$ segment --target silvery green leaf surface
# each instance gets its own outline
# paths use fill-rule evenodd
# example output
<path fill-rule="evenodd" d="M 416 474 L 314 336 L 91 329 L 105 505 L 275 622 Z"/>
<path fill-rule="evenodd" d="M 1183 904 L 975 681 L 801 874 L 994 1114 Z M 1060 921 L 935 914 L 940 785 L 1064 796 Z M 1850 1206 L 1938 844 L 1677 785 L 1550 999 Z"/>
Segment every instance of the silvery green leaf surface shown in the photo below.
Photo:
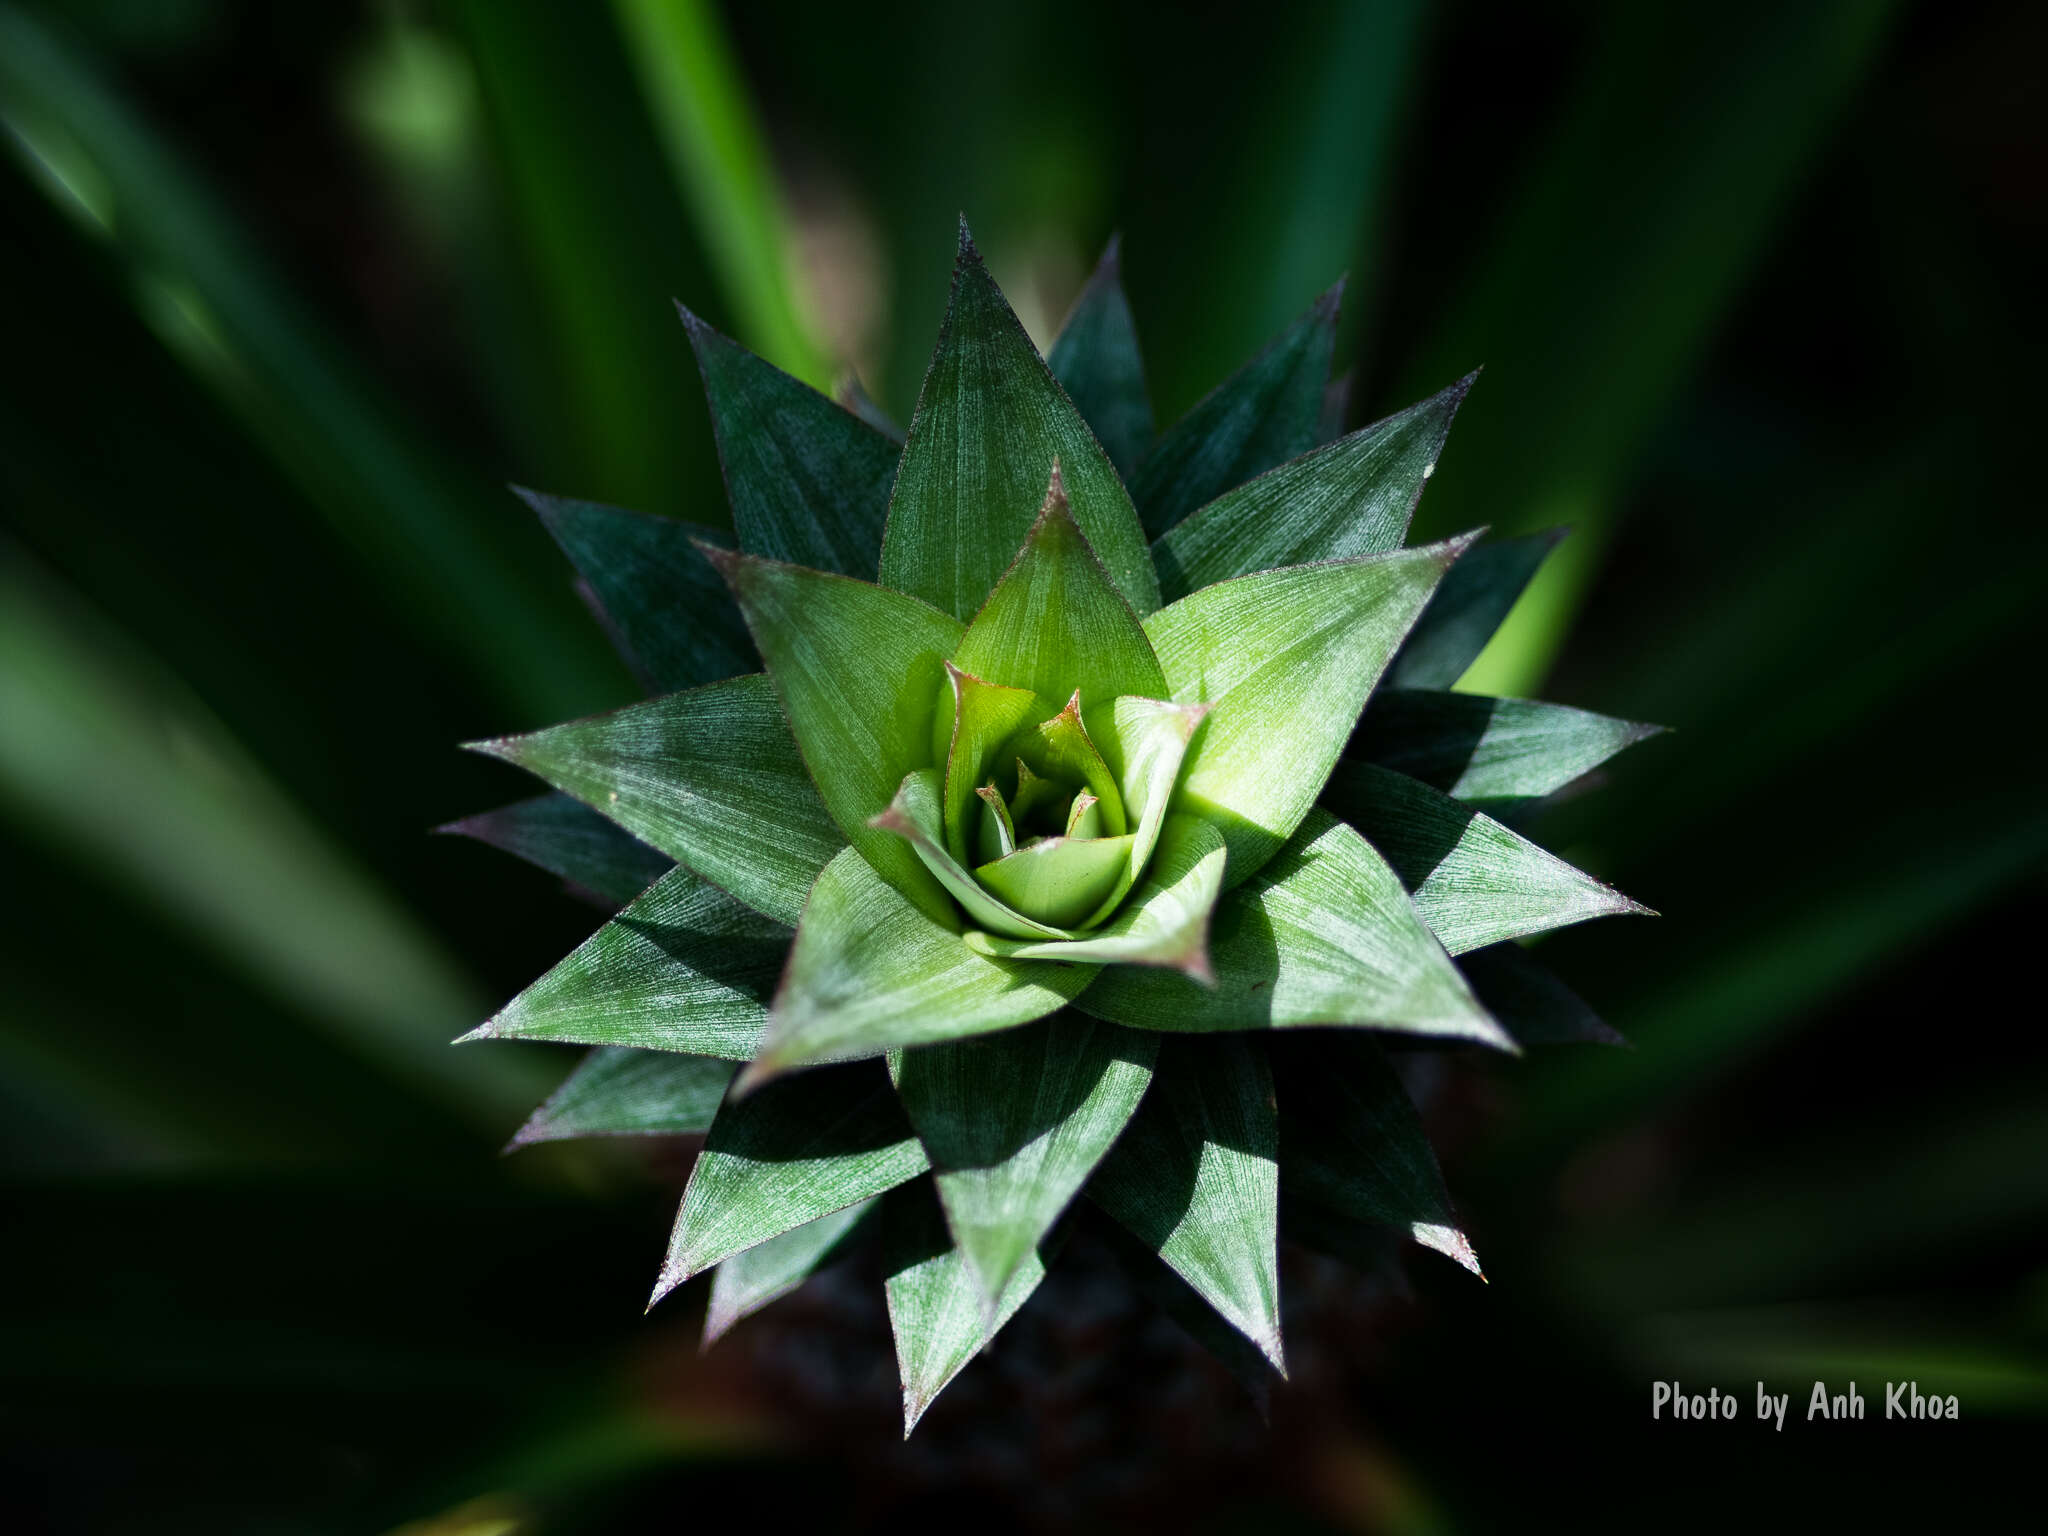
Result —
<path fill-rule="evenodd" d="M 1164 596 L 1171 600 L 1215 583 L 1262 570 L 1389 551 L 1401 547 L 1418 500 L 1437 463 L 1452 421 L 1476 375 L 1470 375 L 1414 406 L 1289 461 L 1227 491 L 1167 531 L 1153 547 Z"/>
<path fill-rule="evenodd" d="M 1323 811 L 1315 810 L 1277 856 L 1248 883 L 1222 896 L 1210 922 L 1209 951 L 1216 984 L 1207 988 L 1172 972 L 1113 966 L 1078 1001 L 1084 1011 L 1134 1027 L 1177 1032 L 1243 1031 L 1318 1025 L 1349 1025 L 1485 1043 L 1513 1050 L 1513 1042 L 1485 1012 L 1385 862 L 1361 836 Z"/>
<path fill-rule="evenodd" d="M 1478 1261 L 1454 1214 L 1435 1157 L 1407 1091 L 1379 1046 L 1365 1036 L 1344 1034 L 1311 1041 L 1274 1041 L 1272 1061 L 1280 1109 L 1282 1191 L 1288 1208 L 1313 1207 L 1325 1218 L 1345 1223 L 1391 1225 L 1479 1274 Z"/>
<path fill-rule="evenodd" d="M 922 1181 L 885 1201 L 882 1213 L 885 1298 L 897 1355 L 906 1438 L 938 1395 L 1020 1309 L 1044 1279 L 1045 1259 L 1035 1250 L 1025 1256 L 992 1309 L 964 1254 L 953 1244 L 933 1190 Z"/>
<path fill-rule="evenodd" d="M 1289 838 L 1311 807 L 1377 679 L 1444 572 L 1470 538 L 1422 548 L 1253 574 L 1203 589 L 1155 614 L 1145 623 L 1176 702 L 1209 704 L 1210 714 L 1189 749 L 1174 807 L 1217 823 L 1231 849 L 1227 879 L 1233 886 L 1250 877 Z"/>
<path fill-rule="evenodd" d="M 767 1021 L 767 1002 L 790 948 L 788 928 L 741 903 L 682 867 L 670 872 L 465 1040 L 517 1039 L 628 1046 L 737 1060 L 753 1057 Z"/>
<path fill-rule="evenodd" d="M 1171 817 L 1143 881 L 1107 923 L 1070 940 L 1010 939 L 983 932 L 969 932 L 967 942 L 982 953 L 1013 958 L 1149 965 L 1172 968 L 1207 986 L 1214 979 L 1207 943 L 1211 915 L 1222 891 L 1226 850 L 1221 836 L 1210 824 L 1191 817 Z"/>
<path fill-rule="evenodd" d="M 768 677 L 752 674 L 535 732 L 468 744 L 472 749 L 514 763 L 594 808 L 639 838 L 769 916 L 793 928 L 815 875 L 845 842 L 810 779 Z"/>
<path fill-rule="evenodd" d="M 1662 732 L 1661 727 L 1620 720 L 1545 701 L 1492 698 L 1453 692 L 1384 689 L 1372 697 L 1349 748 L 1351 755 L 1388 767 L 1466 801 L 1493 802 L 1539 797 L 1557 790 L 1632 745 Z"/>
<path fill-rule="evenodd" d="M 555 791 L 446 824 L 435 831 L 470 837 L 512 854 L 621 907 L 630 902 L 673 866 L 673 861 L 574 798 Z"/>
<path fill-rule="evenodd" d="M 1092 968 L 1041 962 L 994 960 L 973 952 L 952 930 L 935 924 L 874 872 L 856 850 L 846 849 L 821 874 L 806 907 L 757 1061 L 742 1080 L 742 1088 L 785 1069 L 1006 1029 L 1052 1012 L 1074 996 L 1092 977 Z"/>
<path fill-rule="evenodd" d="M 734 1254 L 891 1189 L 924 1172 L 929 1164 L 879 1063 L 862 1062 L 791 1076 L 743 1097 L 728 1097 L 713 1123 L 686 1189 L 653 1299 Z"/>
<path fill-rule="evenodd" d="M 1586 1042 L 1626 1046 L 1626 1038 L 1603 1021 L 1572 989 L 1524 948 L 1512 942 L 1489 946 L 1461 956 L 1457 963 L 1481 1001 L 1521 1045 Z"/>
<path fill-rule="evenodd" d="M 950 902 L 909 845 L 871 822 L 888 807 L 906 774 L 930 764 L 935 714 L 946 683 L 945 662 L 963 634 L 960 623 L 913 597 L 870 583 L 743 555 L 714 552 L 764 657 L 811 778 L 847 839 L 881 874 L 934 918 L 950 918 Z"/>
<path fill-rule="evenodd" d="M 1273 1081 L 1259 1042 L 1230 1035 L 1216 1039 L 1165 1041 L 1145 1103 L 1089 1185 L 1090 1197 L 1165 1262 L 1284 1374 L 1277 1268 L 1278 1144 Z"/>
<path fill-rule="evenodd" d="M 1135 470 L 1131 484 L 1147 538 L 1156 539 L 1225 491 L 1308 451 L 1317 442 L 1343 284 L 1339 283 L 1327 291 L 1283 332 L 1166 430 Z"/>
<path fill-rule="evenodd" d="M 897 444 L 856 415 L 737 344 L 679 305 L 702 374 L 740 547 L 753 555 L 872 581 L 877 573 L 884 525 L 899 454 Z"/>
<path fill-rule="evenodd" d="M 1454 687 L 1495 634 L 1543 562 L 1569 530 L 1558 528 L 1517 538 L 1484 541 L 1469 549 L 1443 580 L 1386 674 L 1384 686 L 1397 689 L 1449 689 Z"/>
<path fill-rule="evenodd" d="M 697 541 L 725 544 L 731 536 L 701 525 L 515 488 L 540 518 L 586 584 L 587 595 L 614 646 L 650 693 L 694 688 L 758 669 L 758 660 L 741 618 L 718 576 L 696 547 Z"/>
<path fill-rule="evenodd" d="M 1155 697 L 1166 693 L 1165 679 L 1136 614 L 1117 589 L 1072 514 L 1061 468 L 1054 464 L 1040 510 L 1009 567 L 973 619 L 952 658 L 958 669 L 1009 686 L 1030 688 L 1037 694 L 1042 715 L 1055 712 L 1078 691 L 1085 713 L 1106 708 L 1115 697 L 1132 694 Z"/>
<path fill-rule="evenodd" d="M 810 1276 L 844 1255 L 857 1230 L 876 1210 L 880 1196 L 871 1198 L 816 1219 L 726 1258 L 715 1269 L 704 1324 L 701 1348 L 707 1349 L 740 1321 L 792 1292 Z"/>
<path fill-rule="evenodd" d="M 731 1060 L 604 1045 L 589 1052 L 550 1098 L 522 1125 L 509 1144 L 514 1148 L 541 1142 L 599 1136 L 641 1136 L 701 1133 L 709 1128 L 737 1067 Z"/>
<path fill-rule="evenodd" d="M 1121 281 L 1120 241 L 1113 236 L 1046 357 L 1048 366 L 1105 449 L 1119 474 L 1128 480 L 1136 464 L 1153 443 L 1154 422 L 1134 320 Z"/>
<path fill-rule="evenodd" d="M 1159 607 L 1157 582 L 1137 515 L 1109 457 L 1054 379 L 985 268 L 963 222 L 951 300 L 911 423 L 891 504 L 881 566 L 882 581 L 964 620 L 974 615 L 1014 557 L 1039 509 L 1052 463 L 1059 461 L 1074 515 L 1117 588 L 1141 617 Z"/>
<path fill-rule="evenodd" d="M 1350 820 L 1395 869 L 1431 931 L 1454 954 L 1604 916 L 1627 913 L 1648 914 L 1649 910 L 1491 818 L 1419 782 L 1369 763 L 1345 761 L 1331 778 L 1326 795 L 1327 805 Z"/>
<path fill-rule="evenodd" d="M 875 819 L 875 825 L 905 839 L 944 888 L 959 903 L 971 922 L 1010 938 L 1062 939 L 1072 936 L 1067 930 L 1036 921 L 1011 908 L 964 867 L 942 843 L 940 774 L 936 769 L 922 769 L 906 776 L 888 810 Z"/>
<path fill-rule="evenodd" d="M 1136 838 L 1126 834 L 1112 837 L 1046 837 L 1017 848 L 1014 852 L 976 868 L 975 877 L 1014 911 L 1060 929 L 1071 929 L 1102 908 L 1127 875 Z"/>
<path fill-rule="evenodd" d="M 997 761 L 997 750 L 1029 720 L 1037 696 L 1029 689 L 995 684 L 965 672 L 949 661 L 946 670 L 951 689 L 952 710 L 949 721 L 942 710 L 935 719 L 934 758 L 944 763 L 941 840 L 957 863 L 971 863 L 974 840 L 968 830 L 978 809 L 977 798 L 997 769 L 1008 766 Z"/>
<path fill-rule="evenodd" d="M 1158 1039 L 1067 1011 L 1002 1034 L 908 1050 L 894 1076 L 899 1096 L 931 1159 L 948 1227 L 992 1305 L 1082 1187 L 1135 1112 L 1151 1078 Z"/>

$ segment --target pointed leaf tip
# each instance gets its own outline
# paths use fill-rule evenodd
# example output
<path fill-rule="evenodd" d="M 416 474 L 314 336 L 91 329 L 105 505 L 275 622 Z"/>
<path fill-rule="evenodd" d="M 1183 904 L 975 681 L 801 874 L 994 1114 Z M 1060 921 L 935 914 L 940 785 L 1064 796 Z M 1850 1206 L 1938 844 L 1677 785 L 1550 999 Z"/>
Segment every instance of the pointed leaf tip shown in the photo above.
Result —
<path fill-rule="evenodd" d="M 1411 1225 L 1411 1234 L 1418 1243 L 1450 1258 L 1485 1282 L 1485 1277 L 1473 1247 L 1465 1233 L 1455 1226 L 1417 1221 Z"/>

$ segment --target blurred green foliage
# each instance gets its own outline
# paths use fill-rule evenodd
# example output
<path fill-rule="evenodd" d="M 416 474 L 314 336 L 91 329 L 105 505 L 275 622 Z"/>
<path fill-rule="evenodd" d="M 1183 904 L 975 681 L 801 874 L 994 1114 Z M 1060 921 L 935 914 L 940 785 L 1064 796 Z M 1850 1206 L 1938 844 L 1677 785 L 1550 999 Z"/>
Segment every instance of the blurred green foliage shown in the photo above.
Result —
<path fill-rule="evenodd" d="M 1557 935 L 1543 950 L 1636 1046 L 1484 1069 L 1491 1114 L 1448 1153 L 1493 1285 L 1464 1288 L 1422 1267 L 1423 1317 L 1356 1396 L 1381 1526 L 1708 1526 L 1743 1512 L 1726 1459 L 1892 1524 L 1993 1480 L 2048 1415 L 2048 1076 L 2023 977 L 2048 854 L 2025 666 L 2045 636 L 2036 367 L 2047 195 L 2039 11 L 2022 6 L 1305 3 L 1291 8 L 657 3 L 161 4 L 0 5 L 0 264 L 11 300 L 0 416 L 0 837 L 16 899 L 0 940 L 0 1143 L 7 1189 L 3 1506 L 52 1531 L 370 1531 L 460 1508 L 440 1529 L 628 1530 L 745 1492 L 762 1517 L 848 1526 L 839 1473 L 762 1480 L 751 1420 L 651 1399 L 645 1362 L 687 1354 L 686 1321 L 633 1316 L 660 1249 L 665 1191 L 628 1162 L 553 1147 L 500 1163 L 493 1150 L 567 1057 L 445 1053 L 450 1040 L 593 926 L 595 915 L 426 828 L 524 791 L 453 743 L 609 707 L 633 694 L 511 481 L 719 525 L 728 515 L 676 299 L 816 383 L 850 367 L 901 417 L 923 372 L 961 209 L 1042 344 L 1114 228 L 1165 423 L 1349 271 L 1340 353 L 1358 424 L 1485 366 L 1422 507 L 1419 531 L 1578 531 L 1467 682 L 1676 726 L 1526 830 L 1666 912 L 1662 923 Z M 1682 1438 L 1648 1422 L 1648 1383 L 1675 1375 L 1723 1387 L 1908 1376 L 1965 1400 L 1939 1458 L 1897 1435 Z M 1304 1529 L 1353 1520 L 1325 1497 Z"/>

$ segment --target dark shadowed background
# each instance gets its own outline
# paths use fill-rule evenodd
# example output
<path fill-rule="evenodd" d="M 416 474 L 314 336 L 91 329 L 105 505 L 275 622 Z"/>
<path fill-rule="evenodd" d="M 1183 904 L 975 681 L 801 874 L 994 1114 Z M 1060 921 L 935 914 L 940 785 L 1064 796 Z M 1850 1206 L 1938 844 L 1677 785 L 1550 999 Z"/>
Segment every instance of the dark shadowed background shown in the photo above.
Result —
<path fill-rule="evenodd" d="M 2048 551 L 2039 465 L 2048 199 L 2047 12 L 2038 6 L 1845 3 L 1340 5 L 471 3 L 269 5 L 247 0 L 1 3 L 0 837 L 10 916 L 0 927 L 0 1507 L 49 1532 L 642 1532 L 731 1520 L 836 1530 L 961 1512 L 959 1490 L 902 1497 L 766 1401 L 740 1340 L 696 1360 L 697 1287 L 642 1320 L 685 1152 L 496 1149 L 573 1053 L 447 1046 L 599 921 L 542 875 L 427 828 L 529 790 L 454 743 L 603 709 L 635 695 L 510 481 L 719 524 L 727 512 L 675 297 L 814 384 L 852 365 L 885 406 L 907 415 L 943 306 L 959 210 L 1041 345 L 1115 230 L 1162 420 L 1170 420 L 1347 271 L 1340 357 L 1363 423 L 1485 365 L 1421 507 L 1417 532 L 1576 530 L 1467 683 L 1674 726 L 1538 825 L 1541 840 L 1667 914 L 1558 935 L 1542 951 L 1635 1045 L 1468 1065 L 1441 1132 L 1447 1172 L 1492 1283 L 1417 1253 L 1414 1296 L 1315 1408 L 1314 1451 L 1175 1522 L 1206 1530 L 1719 1529 L 1809 1496 L 1838 1519 L 1952 1518 L 2037 1455 L 2048 1414 L 2048 1062 L 2033 972 L 2048 842 L 2038 723 Z M 1960 1424 L 1802 1423 L 1814 1380 L 1957 1395 Z M 1739 1423 L 1652 1423 L 1653 1381 L 1742 1394 Z M 1759 1378 L 1795 1395 L 1782 1433 L 1749 1421 Z M 959 1409 L 1029 1433 L 1000 1383 Z"/>

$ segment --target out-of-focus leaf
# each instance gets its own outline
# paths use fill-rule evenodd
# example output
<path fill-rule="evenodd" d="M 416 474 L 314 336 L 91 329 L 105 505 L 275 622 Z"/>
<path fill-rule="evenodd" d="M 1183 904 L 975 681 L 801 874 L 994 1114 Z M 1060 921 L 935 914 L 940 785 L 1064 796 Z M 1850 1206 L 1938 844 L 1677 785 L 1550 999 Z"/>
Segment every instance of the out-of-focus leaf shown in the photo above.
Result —
<path fill-rule="evenodd" d="M 1603 916 L 1629 913 L 1653 916 L 1648 909 L 1483 814 L 1421 783 L 1373 764 L 1348 761 L 1339 765 L 1326 790 L 1326 804 L 1354 824 L 1397 872 L 1430 930 L 1452 955 Z"/>
<path fill-rule="evenodd" d="M 472 743 L 469 748 L 514 763 L 598 810 L 638 837 L 770 917 L 794 928 L 816 874 L 844 843 L 805 768 L 768 677 L 757 673 L 527 734 Z"/>
<path fill-rule="evenodd" d="M 1077 299 L 1047 357 L 1048 366 L 1108 454 L 1119 474 L 1127 480 L 1153 441 L 1154 422 L 1134 320 L 1121 281 L 1120 240 L 1112 237 L 1097 267 Z"/>
<path fill-rule="evenodd" d="M 1522 1046 L 1580 1042 L 1626 1045 L 1624 1037 L 1600 1019 L 1578 995 L 1520 945 L 1503 942 L 1461 955 L 1457 964 L 1481 1002 Z"/>
<path fill-rule="evenodd" d="M 1350 1025 L 1477 1041 L 1513 1050 L 1513 1042 L 1483 1010 L 1385 863 L 1358 834 L 1321 811 L 1312 811 L 1286 846 L 1252 881 L 1221 898 L 1212 919 L 1209 944 L 1216 985 L 1209 989 L 1165 970 L 1107 969 L 1078 1002 L 1083 1010 L 1133 1027 L 1179 1032 L 1235 1031 L 1317 1025 Z"/>
<path fill-rule="evenodd" d="M 905 775 L 930 763 L 935 711 L 946 683 L 944 664 L 963 634 L 959 622 L 910 596 L 873 584 L 743 555 L 713 552 L 761 649 L 811 778 L 846 838 L 890 883 L 937 921 L 951 921 L 951 903 L 912 849 L 895 834 L 871 824 L 890 804 Z M 727 772 L 751 773 L 750 759 L 736 753 L 727 756 Z"/>
<path fill-rule="evenodd" d="M 511 1140 L 513 1148 L 549 1141 L 600 1136 L 649 1136 L 699 1133 L 709 1129 L 737 1066 L 731 1060 L 611 1046 L 591 1050 L 552 1096 L 536 1110 Z"/>
<path fill-rule="evenodd" d="M 1157 578 L 1130 497 L 1103 449 L 1053 378 L 981 261 L 963 222 L 952 297 L 912 421 L 891 504 L 881 568 L 883 581 L 966 621 L 977 612 L 1023 543 L 1041 503 L 1050 469 L 1058 461 L 1074 517 L 1119 592 L 1141 617 L 1159 607 Z"/>
<path fill-rule="evenodd" d="M 684 867 L 670 873 L 463 1041 L 518 1039 L 635 1047 L 744 1061 L 753 1057 L 767 1019 L 766 1002 L 790 949 L 788 929 L 712 886 Z"/>
<path fill-rule="evenodd" d="M 449 823 L 434 830 L 469 837 L 519 857 L 621 907 L 634 900 L 673 866 L 673 861 L 577 800 L 561 793 L 549 793 Z"/>
<path fill-rule="evenodd" d="M 821 387 L 829 382 L 831 367 L 810 337 L 790 282 L 789 241 L 766 139 L 754 117 L 747 87 L 714 8 L 700 0 L 614 0 L 614 7 L 649 108 L 661 130 L 661 141 L 702 243 L 741 322 L 741 331 L 764 357 L 805 382 Z"/>
<path fill-rule="evenodd" d="M 1310 309 L 1164 433 L 1133 474 L 1132 491 L 1147 537 L 1157 540 L 1196 510 L 1248 480 L 1308 452 L 1317 442 L 1343 284 L 1339 282 L 1320 296 Z"/>
<path fill-rule="evenodd" d="M 772 1008 L 770 1027 L 755 1064 L 742 1079 L 743 1088 L 785 1069 L 835 1059 L 879 1054 L 895 1047 L 939 1042 L 1016 1026 L 1053 1011 L 1073 997 L 1094 975 L 1090 967 L 989 959 L 968 948 L 955 933 L 932 922 L 872 870 L 856 850 L 846 848 L 822 872 L 804 911 L 794 950 Z"/>
<path fill-rule="evenodd" d="M 993 1304 L 1085 1183 L 1135 1112 L 1150 1080 L 1157 1040 L 1067 1011 L 994 1037 L 923 1047 L 905 1052 L 895 1075 L 899 1096 L 933 1163 L 947 1226 Z"/>
<path fill-rule="evenodd" d="M 1557 790 L 1632 745 L 1662 732 L 1662 727 L 1620 720 L 1552 703 L 1447 692 L 1382 689 L 1371 698 L 1350 744 L 1350 754 L 1428 784 L 1462 801 L 1495 802 L 1539 797 Z"/>
<path fill-rule="evenodd" d="M 580 574 L 601 623 L 624 660 L 651 693 L 697 687 L 758 669 L 759 661 L 729 591 L 695 545 L 699 540 L 725 545 L 730 536 L 700 525 L 519 489 Z"/>
<path fill-rule="evenodd" d="M 743 1097 L 728 1097 L 712 1125 L 685 1192 L 653 1302 L 686 1280 L 736 1253 L 882 1193 L 924 1172 L 929 1164 L 879 1063 L 859 1063 L 792 1076 Z"/>
<path fill-rule="evenodd" d="M 885 1293 L 902 1386 L 904 1427 L 906 1438 L 937 1396 L 1028 1300 L 1044 1277 L 1044 1260 L 1035 1250 L 1025 1256 L 992 1310 L 964 1254 L 953 1243 L 932 1190 L 921 1183 L 886 1200 L 882 1213 Z"/>
<path fill-rule="evenodd" d="M 1090 1196 L 1159 1256 L 1230 1324 L 1250 1339 L 1284 1376 L 1277 1272 L 1278 1144 L 1272 1077 L 1259 1042 L 1229 1038 L 1166 1041 L 1146 1102 L 1088 1187 Z"/>
<path fill-rule="evenodd" d="M 870 396 L 857 375 L 849 371 L 842 376 L 832 392 L 835 402 L 861 419 L 900 448 L 906 436 L 904 429 Z"/>
<path fill-rule="evenodd" d="M 1263 570 L 1386 552 L 1400 547 L 1425 483 L 1434 472 L 1452 421 L 1475 377 L 1474 373 L 1406 410 L 1282 464 L 1222 494 L 1167 531 L 1153 547 L 1164 595 L 1170 600 L 1219 582 Z"/>
<path fill-rule="evenodd" d="M 1060 939 L 1068 936 L 1066 930 L 1042 923 L 1013 909 L 975 878 L 943 844 L 938 770 L 926 769 L 907 775 L 889 809 L 875 819 L 875 825 L 903 837 L 972 921 L 1010 938 Z"/>
<path fill-rule="evenodd" d="M 1212 710 L 1189 752 L 1173 805 L 1217 824 L 1231 849 L 1227 879 L 1233 886 L 1249 878 L 1280 848 L 1308 813 L 1375 683 L 1446 568 L 1470 540 L 1453 540 L 1441 545 L 1250 575 L 1195 592 L 1145 623 L 1176 702 L 1209 704 Z"/>
<path fill-rule="evenodd" d="M 1450 689 L 1456 685 L 1499 628 L 1543 562 L 1569 531 L 1559 528 L 1516 538 L 1484 541 L 1471 548 L 1446 575 L 1386 673 L 1383 686 L 1392 689 Z"/>
<path fill-rule="evenodd" d="M 678 305 L 703 377 L 740 547 L 753 555 L 872 581 L 878 570 L 884 523 L 899 456 L 899 446 L 858 417 L 718 332 L 688 309 Z"/>
<path fill-rule="evenodd" d="M 872 1198 L 813 1220 L 725 1259 L 715 1271 L 703 1329 L 702 1347 L 707 1350 L 735 1324 L 795 1290 L 812 1275 L 839 1258 L 862 1223 L 876 1210 L 879 1197 Z"/>

